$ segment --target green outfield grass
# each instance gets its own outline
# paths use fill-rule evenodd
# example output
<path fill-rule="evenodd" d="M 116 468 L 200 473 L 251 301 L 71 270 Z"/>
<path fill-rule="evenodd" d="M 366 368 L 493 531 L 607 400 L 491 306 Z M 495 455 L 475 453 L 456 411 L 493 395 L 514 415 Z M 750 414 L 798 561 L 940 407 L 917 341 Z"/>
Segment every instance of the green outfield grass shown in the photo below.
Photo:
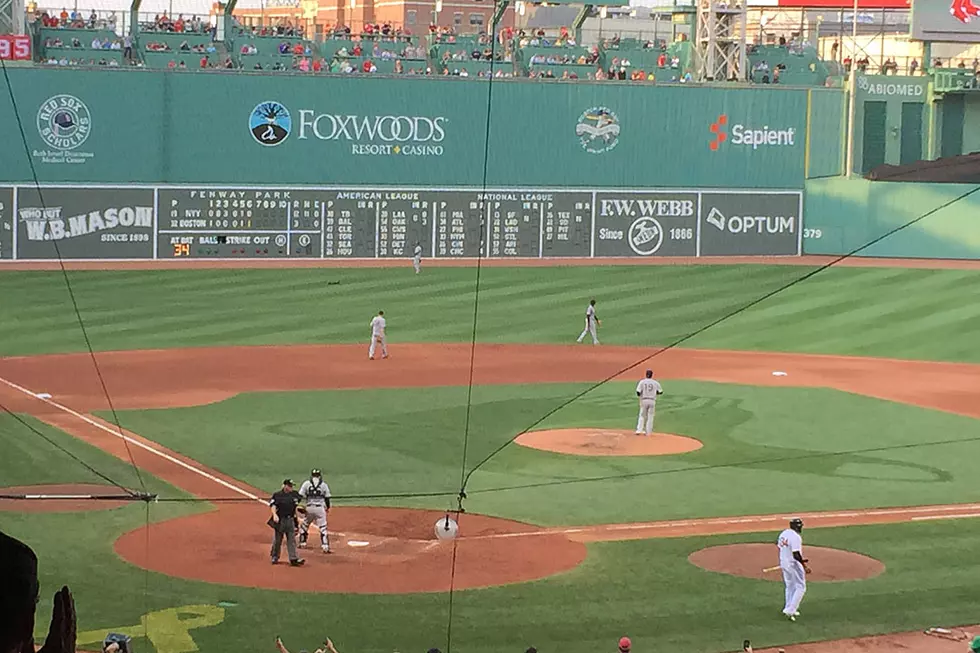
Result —
<path fill-rule="evenodd" d="M 120 486 L 135 491 L 145 490 L 151 493 L 162 493 L 179 499 L 187 496 L 182 492 L 148 474 L 142 473 L 138 475 L 132 466 L 32 417 L 26 416 L 13 417 L 8 413 L 0 412 L 0 487 L 6 487 L 45 484 L 110 484 L 90 469 L 94 469 Z M 121 490 L 111 487 L 108 494 L 122 494 Z M 0 512 L 0 525 L 8 513 Z"/>
<path fill-rule="evenodd" d="M 824 389 L 764 388 L 666 379 L 656 428 L 702 439 L 703 450 L 664 458 L 579 458 L 508 446 L 469 479 L 467 510 L 548 525 L 579 524 L 980 500 L 973 462 L 980 458 L 980 420 Z M 976 622 L 975 583 L 980 571 L 974 552 L 980 519 L 805 531 L 805 542 L 859 551 L 885 561 L 889 571 L 873 580 L 812 586 L 796 625 L 781 620 L 782 585 L 703 572 L 685 561 L 691 551 L 734 541 L 772 541 L 776 533 L 591 544 L 585 564 L 564 574 L 532 583 L 456 593 L 453 600 L 453 653 L 497 653 L 537 647 L 573 653 L 613 650 L 618 636 L 630 634 L 638 651 L 710 653 L 737 649 L 746 636 L 760 646 Z M 123 426 L 243 481 L 272 492 L 284 475 L 304 477 L 312 465 L 322 467 L 333 491 L 351 503 L 445 508 L 458 491 L 461 475 L 502 444 L 587 387 L 581 383 L 474 387 L 467 455 L 463 466 L 466 388 L 436 388 L 248 394 L 205 407 L 120 412 Z M 468 342 L 473 334 L 475 269 L 426 269 L 419 277 L 404 269 L 69 272 L 84 323 L 97 350 L 233 345 L 363 342 L 370 317 L 381 307 L 387 312 L 390 342 Z M 223 624 L 192 632 L 198 651 L 272 650 L 273 636 L 281 633 L 294 653 L 331 635 L 342 653 L 446 650 L 449 595 L 368 596 L 295 594 L 204 584 L 145 572 L 120 560 L 111 547 L 117 536 L 138 526 L 210 507 L 143 472 L 144 487 L 170 501 L 73 514 L 0 513 L 0 528 L 32 544 L 41 559 L 43 625 L 53 591 L 66 581 L 76 593 L 81 631 L 133 626 L 150 610 L 229 601 Z M 970 271 L 839 268 L 822 273 L 689 340 L 684 346 L 979 362 L 980 305 L 969 301 L 980 275 Z M 809 272 L 809 268 L 776 266 L 640 266 L 636 267 L 486 268 L 481 273 L 477 337 L 481 342 L 560 343 L 575 340 L 589 296 L 597 297 L 605 344 L 665 346 Z M 0 356 L 86 351 L 60 272 L 1 272 L 0 277 Z M 8 416 L 0 415 L 0 485 L 100 481 L 85 467 Z M 632 383 L 609 383 L 556 412 L 537 428 L 580 426 L 632 429 L 636 422 Z M 27 417 L 46 437 L 126 487 L 142 487 L 131 466 Z M 194 653 L 157 634 L 157 640 L 137 639 L 137 653 Z M 444 492 L 438 499 L 357 499 L 357 495 Z"/>
<path fill-rule="evenodd" d="M 565 456 L 510 445 L 471 477 L 467 509 L 542 524 L 612 523 L 660 519 L 980 500 L 972 461 L 980 459 L 980 420 L 824 389 L 771 388 L 666 380 L 667 395 L 659 402 L 656 429 L 700 438 L 705 448 L 682 456 L 613 458 Z M 216 404 L 191 408 L 122 412 L 121 423 L 127 428 L 255 486 L 274 491 L 284 474 L 302 478 L 312 466 L 322 467 L 333 493 L 341 496 L 433 492 L 446 492 L 446 498 L 394 501 L 402 505 L 445 508 L 460 486 L 467 389 L 450 388 L 244 394 Z M 474 389 L 466 470 L 581 390 L 582 385 L 481 386 Z M 632 383 L 608 383 L 562 409 L 536 428 L 592 426 L 629 429 L 636 425 Z M 840 452 L 971 439 L 960 443 L 846 454 Z M 500 491 L 494 489 L 550 483 L 557 485 Z M 596 477 L 614 477 L 596 482 L 566 483 Z M 806 492 L 787 492 L 796 485 Z"/>
<path fill-rule="evenodd" d="M 391 342 L 469 341 L 472 336 L 476 271 L 472 268 L 432 268 L 417 276 L 406 269 L 206 270 L 171 271 L 69 272 L 80 310 L 96 350 L 227 345 L 356 342 L 365 340 L 369 318 L 381 307 L 387 312 Z M 487 342 L 570 342 L 578 335 L 587 298 L 597 296 L 604 343 L 627 345 L 665 345 L 687 335 L 806 274 L 811 267 L 749 266 L 687 266 L 486 268 L 481 271 L 478 339 Z M 688 342 L 689 346 L 810 352 L 980 362 L 980 350 L 973 345 L 980 334 L 980 305 L 965 300 L 980 281 L 977 271 L 838 268 L 823 272 Z M 0 277 L 0 356 L 86 350 L 61 272 L 1 272 Z"/>
<path fill-rule="evenodd" d="M 811 585 L 802 606 L 803 618 L 794 625 L 781 619 L 782 585 L 706 572 L 687 563 L 687 555 L 700 548 L 735 542 L 770 542 L 775 533 L 592 544 L 585 564 L 571 572 L 541 581 L 491 589 L 459 591 L 454 597 L 453 650 L 477 653 L 524 650 L 528 646 L 578 653 L 612 650 L 619 635 L 630 634 L 637 649 L 674 653 L 732 651 L 747 637 L 757 645 L 789 643 L 975 622 L 975 580 L 980 574 L 980 564 L 971 553 L 980 534 L 980 520 L 951 521 L 804 531 L 805 544 L 839 547 L 871 555 L 887 564 L 887 573 L 867 581 Z M 280 633 L 292 648 L 313 648 L 325 634 L 334 638 L 341 652 L 385 653 L 445 648 L 449 598 L 444 594 L 389 596 L 288 594 L 190 582 L 144 572 L 118 560 L 103 533 L 125 530 L 143 523 L 140 506 L 83 515 L 4 515 L 4 528 L 31 543 L 41 557 L 42 597 L 39 622 L 46 623 L 52 593 L 64 582 L 72 587 L 79 610 L 79 630 L 110 630 L 139 623 L 139 616 L 153 610 L 186 605 L 231 602 L 222 625 L 191 631 L 196 644 L 201 651 L 271 650 L 273 637 Z M 173 506 L 153 505 L 151 519 L 174 511 Z M 137 651 L 153 651 L 151 643 L 137 637 Z M 70 542 L 57 535 L 71 533 Z"/>

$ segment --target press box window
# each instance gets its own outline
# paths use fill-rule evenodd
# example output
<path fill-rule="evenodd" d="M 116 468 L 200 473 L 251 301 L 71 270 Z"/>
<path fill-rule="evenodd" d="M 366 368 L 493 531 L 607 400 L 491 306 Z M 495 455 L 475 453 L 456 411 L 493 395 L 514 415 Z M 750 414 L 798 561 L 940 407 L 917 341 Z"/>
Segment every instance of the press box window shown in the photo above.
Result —
<path fill-rule="evenodd" d="M 416 21 L 417 11 L 415 10 L 408 10 L 406 13 L 406 23 L 409 25 L 415 25 Z"/>
<path fill-rule="evenodd" d="M 484 14 L 479 14 L 473 13 L 475 14 L 470 14 L 469 19 L 469 24 L 472 26 L 483 26 L 484 22 Z"/>
<path fill-rule="evenodd" d="M 455 12 L 453 16 L 453 19 L 454 25 L 458 26 L 462 25 L 463 16 L 462 12 Z"/>

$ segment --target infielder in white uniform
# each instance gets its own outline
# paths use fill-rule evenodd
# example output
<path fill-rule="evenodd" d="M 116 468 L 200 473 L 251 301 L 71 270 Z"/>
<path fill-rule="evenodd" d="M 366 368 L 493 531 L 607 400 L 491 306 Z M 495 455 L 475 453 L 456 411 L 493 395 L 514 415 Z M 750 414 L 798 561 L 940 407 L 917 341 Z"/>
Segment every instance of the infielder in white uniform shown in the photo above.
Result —
<path fill-rule="evenodd" d="M 653 379 L 653 370 L 646 370 L 645 377 L 638 382 L 636 389 L 636 393 L 639 400 L 639 415 L 636 430 L 636 434 L 650 436 L 653 431 L 653 426 L 655 415 L 656 402 L 657 396 L 663 394 L 663 390 L 659 382 Z"/>
<path fill-rule="evenodd" d="M 597 317 L 595 307 L 596 301 L 592 298 L 587 308 L 585 320 L 585 328 L 577 340 L 578 344 L 582 342 L 586 335 L 590 334 L 594 345 L 599 345 L 596 329 L 601 323 Z"/>
<path fill-rule="evenodd" d="M 423 250 L 421 244 L 417 241 L 414 248 L 413 258 L 412 260 L 414 269 L 416 274 L 419 274 L 421 269 L 421 263 Z"/>
<path fill-rule="evenodd" d="M 793 622 L 800 614 L 798 609 L 806 591 L 806 575 L 811 571 L 807 564 L 808 560 L 802 556 L 802 537 L 803 521 L 799 518 L 793 518 L 789 524 L 789 528 L 780 533 L 777 544 L 779 552 L 779 562 L 783 576 L 785 588 L 785 599 L 783 614 Z"/>
<path fill-rule="evenodd" d="M 369 359 L 373 361 L 375 353 L 376 347 L 380 343 L 382 352 L 382 358 L 388 358 L 388 353 L 386 345 L 386 337 L 385 335 L 386 321 L 384 317 L 384 311 L 379 311 L 378 315 L 373 318 L 370 324 L 372 332 L 371 337 L 371 343 L 369 349 Z"/>
<path fill-rule="evenodd" d="M 328 533 L 327 514 L 330 507 L 330 491 L 328 485 L 323 481 L 320 469 L 312 469 L 310 478 L 303 483 L 299 491 L 299 495 L 306 502 L 306 515 L 302 523 L 300 533 L 300 546 L 306 548 L 309 528 L 314 522 L 320 534 L 321 546 L 323 553 L 330 553 Z"/>

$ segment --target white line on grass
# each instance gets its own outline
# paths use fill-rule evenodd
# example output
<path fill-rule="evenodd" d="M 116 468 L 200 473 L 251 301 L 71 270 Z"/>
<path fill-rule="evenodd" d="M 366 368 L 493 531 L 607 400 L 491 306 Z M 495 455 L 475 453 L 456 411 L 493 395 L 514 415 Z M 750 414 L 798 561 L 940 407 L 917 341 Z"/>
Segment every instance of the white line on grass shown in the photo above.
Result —
<path fill-rule="evenodd" d="M 84 415 L 49 398 L 42 397 L 25 388 L 0 376 L 0 381 L 10 387 L 37 400 L 45 403 L 69 414 L 103 431 L 141 448 L 164 459 L 214 482 L 241 495 L 266 505 L 266 502 L 254 494 L 157 449 L 106 426 Z"/>

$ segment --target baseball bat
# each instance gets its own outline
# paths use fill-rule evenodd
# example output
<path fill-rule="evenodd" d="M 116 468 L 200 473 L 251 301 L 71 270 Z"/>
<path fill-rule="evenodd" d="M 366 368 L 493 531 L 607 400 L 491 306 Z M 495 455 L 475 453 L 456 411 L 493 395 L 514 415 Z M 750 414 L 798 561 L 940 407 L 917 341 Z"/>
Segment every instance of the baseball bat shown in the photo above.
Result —
<path fill-rule="evenodd" d="M 768 573 L 780 569 L 780 566 L 775 566 L 769 567 L 762 569 L 763 573 Z"/>

